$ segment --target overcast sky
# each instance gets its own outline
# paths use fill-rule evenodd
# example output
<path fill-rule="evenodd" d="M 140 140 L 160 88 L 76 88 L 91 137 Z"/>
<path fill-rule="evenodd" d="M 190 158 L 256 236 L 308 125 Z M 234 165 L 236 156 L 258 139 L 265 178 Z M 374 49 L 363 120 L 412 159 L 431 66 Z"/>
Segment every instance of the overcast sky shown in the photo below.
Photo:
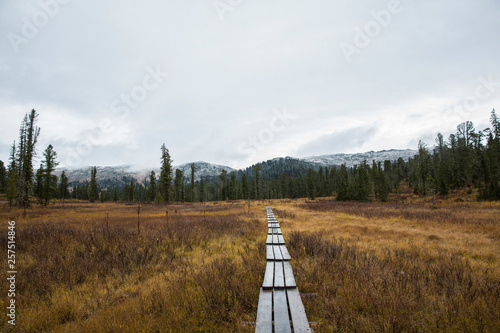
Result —
<path fill-rule="evenodd" d="M 151 167 L 159 167 L 160 145 L 165 143 L 176 164 L 201 160 L 239 168 L 277 156 L 303 157 L 322 154 L 362 152 L 372 150 L 417 148 L 419 138 L 431 145 L 440 130 L 446 137 L 463 121 L 471 119 L 479 130 L 487 127 L 491 109 L 500 107 L 500 0 L 347 1 L 261 0 L 148 1 L 114 0 L 90 1 L 64 0 L 0 0 L 0 159 L 7 163 L 10 147 L 17 136 L 23 116 L 33 108 L 38 111 L 41 130 L 38 147 L 39 156 L 49 143 L 55 147 L 62 167 L 129 164 Z"/>

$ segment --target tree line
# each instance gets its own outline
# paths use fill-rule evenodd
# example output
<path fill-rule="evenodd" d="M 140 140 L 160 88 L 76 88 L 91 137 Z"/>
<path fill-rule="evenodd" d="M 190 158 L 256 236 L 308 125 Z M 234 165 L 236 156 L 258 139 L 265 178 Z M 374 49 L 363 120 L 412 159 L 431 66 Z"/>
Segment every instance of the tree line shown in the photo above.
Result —
<path fill-rule="evenodd" d="M 36 152 L 35 147 L 40 130 L 36 125 L 37 113 L 33 109 L 24 119 L 21 125 L 19 143 L 12 146 L 8 169 L 0 160 L 0 193 L 6 193 L 10 204 L 27 207 L 34 195 L 40 204 L 46 205 L 53 199 L 73 198 L 92 201 L 104 201 L 196 202 L 245 199 L 312 198 L 335 195 L 337 200 L 369 200 L 373 198 L 387 202 L 389 193 L 400 192 L 402 183 L 406 183 L 417 194 L 426 196 L 430 194 L 447 195 L 451 189 L 465 188 L 478 190 L 480 200 L 500 200 L 500 121 L 494 109 L 490 114 L 491 127 L 478 131 L 470 121 L 459 124 L 456 131 L 445 140 L 442 134 L 437 135 L 434 147 L 430 148 L 419 141 L 418 152 L 413 158 L 382 162 L 366 161 L 354 166 L 314 167 L 304 161 L 286 158 L 278 159 L 257 164 L 243 170 L 228 172 L 224 170 L 216 177 L 195 179 L 196 167 L 192 163 L 190 175 L 185 175 L 181 169 L 173 170 L 171 157 L 165 144 L 161 145 L 160 174 L 151 171 L 149 177 L 141 182 L 132 178 L 125 187 L 109 186 L 99 189 L 96 166 L 91 169 L 90 182 L 71 187 L 64 171 L 59 178 L 53 174 L 58 164 L 57 154 L 51 144 L 43 151 L 43 159 L 38 170 L 33 172 L 32 160 Z"/>

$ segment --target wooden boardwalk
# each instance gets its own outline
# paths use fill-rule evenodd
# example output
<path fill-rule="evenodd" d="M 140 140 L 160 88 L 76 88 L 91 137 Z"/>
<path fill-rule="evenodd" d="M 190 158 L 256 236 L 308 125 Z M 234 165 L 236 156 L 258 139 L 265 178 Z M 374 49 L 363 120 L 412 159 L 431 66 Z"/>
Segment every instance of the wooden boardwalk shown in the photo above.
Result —
<path fill-rule="evenodd" d="M 271 209 L 266 205 L 268 221 L 268 233 L 266 243 L 266 255 L 267 263 L 263 283 L 260 291 L 255 332 L 261 333 L 284 332 L 312 332 L 305 311 L 295 280 L 290 262 L 291 258 L 286 247 L 280 226 Z"/>

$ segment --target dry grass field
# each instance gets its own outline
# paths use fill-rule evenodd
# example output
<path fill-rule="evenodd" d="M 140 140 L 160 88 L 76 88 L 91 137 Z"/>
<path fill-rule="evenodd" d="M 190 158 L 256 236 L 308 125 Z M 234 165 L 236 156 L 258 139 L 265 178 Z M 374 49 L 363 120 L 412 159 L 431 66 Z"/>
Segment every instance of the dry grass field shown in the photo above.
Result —
<path fill-rule="evenodd" d="M 246 202 L 232 202 L 199 204 L 141 205 L 139 233 L 137 205 L 121 203 L 92 204 L 84 202 L 59 202 L 47 208 L 33 206 L 24 217 L 22 211 L 1 206 L 0 252 L 3 259 L 7 254 L 7 221 L 13 218 L 17 221 L 17 327 L 8 326 L 5 311 L 0 312 L 0 332 L 233 332 L 254 330 L 240 323 L 255 321 L 259 290 L 265 271 L 266 205 L 271 206 L 280 223 L 291 255 L 296 280 L 302 293 L 317 293 L 317 297 L 303 300 L 309 320 L 318 323 L 316 332 L 500 332 L 500 203 L 478 203 L 465 193 L 456 193 L 445 199 L 420 198 L 409 194 L 395 195 L 386 203 L 337 202 L 332 198 L 262 201 L 252 202 L 249 210 Z M 8 287 L 6 279 L 0 281 L 1 302 L 4 309 Z"/>

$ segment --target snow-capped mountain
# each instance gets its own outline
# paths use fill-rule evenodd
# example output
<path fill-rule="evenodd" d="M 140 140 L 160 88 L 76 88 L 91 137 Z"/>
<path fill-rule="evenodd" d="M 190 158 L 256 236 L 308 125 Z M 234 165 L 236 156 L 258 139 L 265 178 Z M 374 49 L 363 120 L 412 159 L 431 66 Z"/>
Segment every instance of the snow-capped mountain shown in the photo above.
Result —
<path fill-rule="evenodd" d="M 116 186 L 120 187 L 129 183 L 131 178 L 144 185 L 149 179 L 152 170 L 155 172 L 157 179 L 160 174 L 160 168 L 146 169 L 141 169 L 128 165 L 120 166 L 97 166 L 96 181 L 102 186 Z M 237 171 L 231 167 L 199 161 L 195 163 L 195 179 L 198 180 L 202 177 L 206 179 L 219 176 L 223 169 L 228 172 Z M 68 178 L 68 182 L 74 185 L 85 183 L 90 181 L 91 166 L 77 169 L 72 169 L 58 168 L 55 173 L 58 177 L 64 171 Z M 191 173 L 191 163 L 185 163 L 177 166 L 173 166 L 173 175 L 178 168 L 184 172 L 185 177 L 189 178 Z"/>
<path fill-rule="evenodd" d="M 349 167 L 359 164 L 366 160 L 368 164 L 375 160 L 376 162 L 388 160 L 394 161 L 401 157 L 406 161 L 418 153 L 418 151 L 409 149 L 405 150 L 393 150 L 373 151 L 363 153 L 351 154 L 333 154 L 329 155 L 313 156 L 305 158 L 294 158 L 290 157 L 282 158 L 275 158 L 261 163 L 262 169 L 269 177 L 277 177 L 287 170 L 287 164 L 293 164 L 292 170 L 291 174 L 303 174 L 309 168 L 319 169 L 319 167 L 330 167 L 339 166 L 344 163 Z M 160 168 L 148 169 L 141 169 L 128 165 L 121 166 L 97 166 L 97 181 L 101 188 L 114 187 L 122 187 L 130 183 L 131 177 L 138 183 L 145 185 L 149 180 L 150 174 L 153 169 L 158 180 L 160 173 Z M 233 171 L 239 171 L 230 167 L 201 161 L 193 162 L 195 165 L 195 179 L 199 181 L 201 177 L 208 179 L 218 177 L 224 169 L 229 173 Z M 71 186 L 85 183 L 90 181 L 91 166 L 78 169 L 70 169 L 58 168 L 55 173 L 58 177 L 64 170 Z M 191 163 L 185 163 L 177 166 L 173 166 L 173 173 L 175 176 L 175 169 L 183 170 L 185 178 L 189 179 L 191 172 Z"/>
<path fill-rule="evenodd" d="M 334 154 L 308 157 L 301 159 L 309 162 L 316 163 L 322 166 L 339 166 L 346 163 L 347 168 L 359 164 L 366 160 L 369 164 L 374 160 L 377 162 L 382 162 L 386 160 L 394 161 L 401 157 L 406 161 L 410 158 L 414 157 L 419 151 L 410 149 L 402 150 L 390 149 L 392 150 L 372 151 L 363 153 L 349 154 Z"/>

